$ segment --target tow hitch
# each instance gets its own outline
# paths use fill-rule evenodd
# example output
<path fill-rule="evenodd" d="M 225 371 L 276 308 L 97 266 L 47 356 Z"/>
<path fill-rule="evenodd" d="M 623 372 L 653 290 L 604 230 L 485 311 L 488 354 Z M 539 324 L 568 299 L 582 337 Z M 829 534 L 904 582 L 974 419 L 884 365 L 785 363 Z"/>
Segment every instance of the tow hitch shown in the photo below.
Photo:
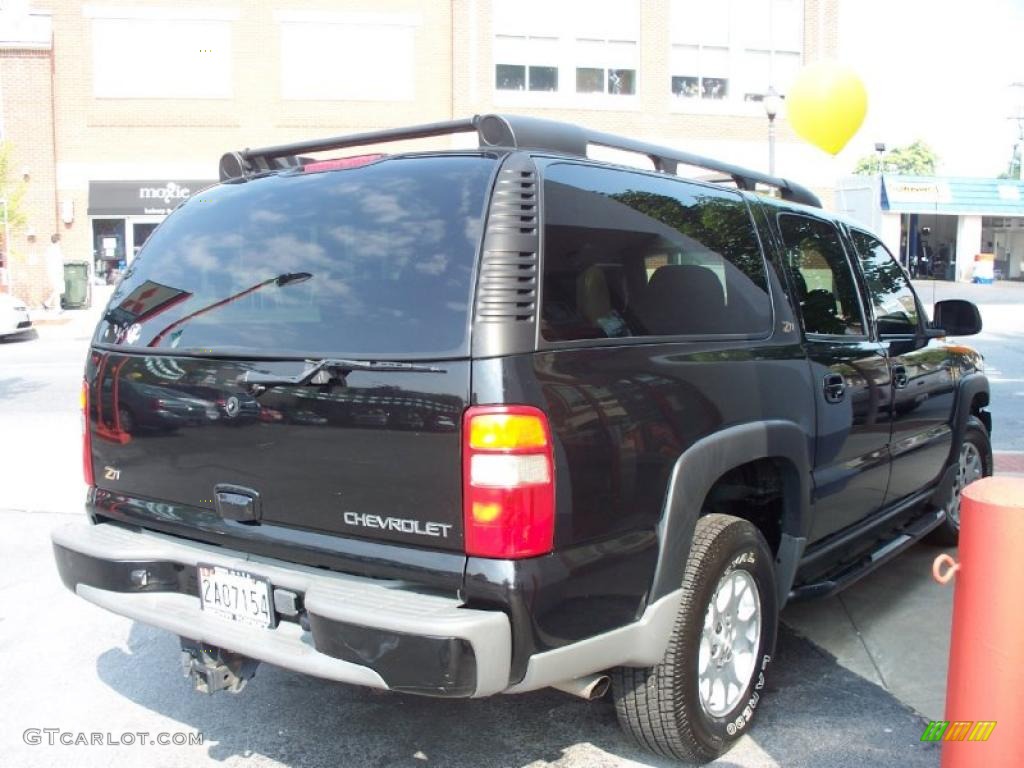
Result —
<path fill-rule="evenodd" d="M 181 658 L 184 676 L 190 679 L 195 690 L 202 693 L 211 694 L 221 690 L 237 693 L 241 692 L 247 683 L 255 674 L 259 661 L 210 645 L 180 637 L 182 651 Z"/>

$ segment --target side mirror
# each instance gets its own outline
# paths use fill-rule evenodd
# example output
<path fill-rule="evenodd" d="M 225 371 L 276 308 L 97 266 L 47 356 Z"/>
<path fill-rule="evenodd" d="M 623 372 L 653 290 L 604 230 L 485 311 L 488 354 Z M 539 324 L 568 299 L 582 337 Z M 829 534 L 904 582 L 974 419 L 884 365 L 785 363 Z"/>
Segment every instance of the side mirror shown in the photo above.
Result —
<path fill-rule="evenodd" d="M 949 336 L 964 336 L 978 334 L 982 329 L 982 321 L 980 313 L 976 305 L 968 300 L 951 299 L 937 302 L 934 309 L 934 326 L 944 330 Z"/>

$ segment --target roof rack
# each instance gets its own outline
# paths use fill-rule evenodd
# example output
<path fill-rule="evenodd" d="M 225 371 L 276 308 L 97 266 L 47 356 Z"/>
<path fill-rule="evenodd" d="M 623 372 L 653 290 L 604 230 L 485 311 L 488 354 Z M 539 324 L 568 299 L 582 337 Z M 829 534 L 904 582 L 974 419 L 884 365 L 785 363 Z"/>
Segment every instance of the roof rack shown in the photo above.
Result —
<path fill-rule="evenodd" d="M 813 192 L 795 182 L 713 159 L 613 134 L 590 130 L 574 124 L 525 116 L 489 114 L 462 119 L 320 139 L 226 153 L 220 160 L 220 177 L 222 181 L 234 178 L 242 178 L 267 171 L 282 170 L 309 162 L 302 154 L 351 147 L 463 133 L 477 132 L 481 147 L 541 150 L 585 158 L 589 144 L 640 154 L 648 157 L 657 171 L 675 175 L 679 165 L 693 166 L 722 174 L 732 180 L 739 189 L 752 191 L 760 184 L 778 189 L 782 199 L 821 208 L 821 202 Z"/>

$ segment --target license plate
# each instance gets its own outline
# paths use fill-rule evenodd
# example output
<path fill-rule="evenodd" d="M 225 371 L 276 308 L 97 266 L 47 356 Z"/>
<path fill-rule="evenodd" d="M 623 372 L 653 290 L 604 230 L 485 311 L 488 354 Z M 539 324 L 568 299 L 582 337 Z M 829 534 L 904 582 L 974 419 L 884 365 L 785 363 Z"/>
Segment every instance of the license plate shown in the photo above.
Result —
<path fill-rule="evenodd" d="M 218 566 L 198 564 L 199 589 L 202 609 L 221 618 L 256 627 L 269 628 L 274 627 L 274 616 L 272 610 L 272 587 L 268 580 L 243 571 Z"/>

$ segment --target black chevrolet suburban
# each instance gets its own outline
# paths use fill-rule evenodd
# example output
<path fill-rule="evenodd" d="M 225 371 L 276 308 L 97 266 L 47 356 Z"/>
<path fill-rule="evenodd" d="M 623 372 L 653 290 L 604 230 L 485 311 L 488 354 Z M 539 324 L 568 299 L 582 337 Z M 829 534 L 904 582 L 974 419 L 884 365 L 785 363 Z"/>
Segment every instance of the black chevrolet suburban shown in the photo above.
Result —
<path fill-rule="evenodd" d="M 939 301 L 930 322 L 903 269 L 874 234 L 822 210 L 815 195 L 795 183 L 710 159 L 566 124 L 514 116 L 489 116 L 225 154 L 219 184 L 191 197 L 156 230 L 117 287 L 91 342 L 82 392 L 87 519 L 53 532 L 56 562 L 66 587 L 103 608 L 180 635 L 185 671 L 199 691 L 240 690 L 261 661 L 339 682 L 436 697 L 481 697 L 553 687 L 590 699 L 611 690 L 619 721 L 638 742 L 663 755 L 706 761 L 729 749 L 762 706 L 781 607 L 789 601 L 833 594 L 923 538 L 956 543 L 961 487 L 992 470 L 988 385 L 979 355 L 949 338 L 979 332 L 981 315 L 968 301 Z M 314 158 L 316 153 L 464 132 L 478 134 L 478 149 Z M 593 145 L 634 153 L 649 171 L 587 159 Z"/>

